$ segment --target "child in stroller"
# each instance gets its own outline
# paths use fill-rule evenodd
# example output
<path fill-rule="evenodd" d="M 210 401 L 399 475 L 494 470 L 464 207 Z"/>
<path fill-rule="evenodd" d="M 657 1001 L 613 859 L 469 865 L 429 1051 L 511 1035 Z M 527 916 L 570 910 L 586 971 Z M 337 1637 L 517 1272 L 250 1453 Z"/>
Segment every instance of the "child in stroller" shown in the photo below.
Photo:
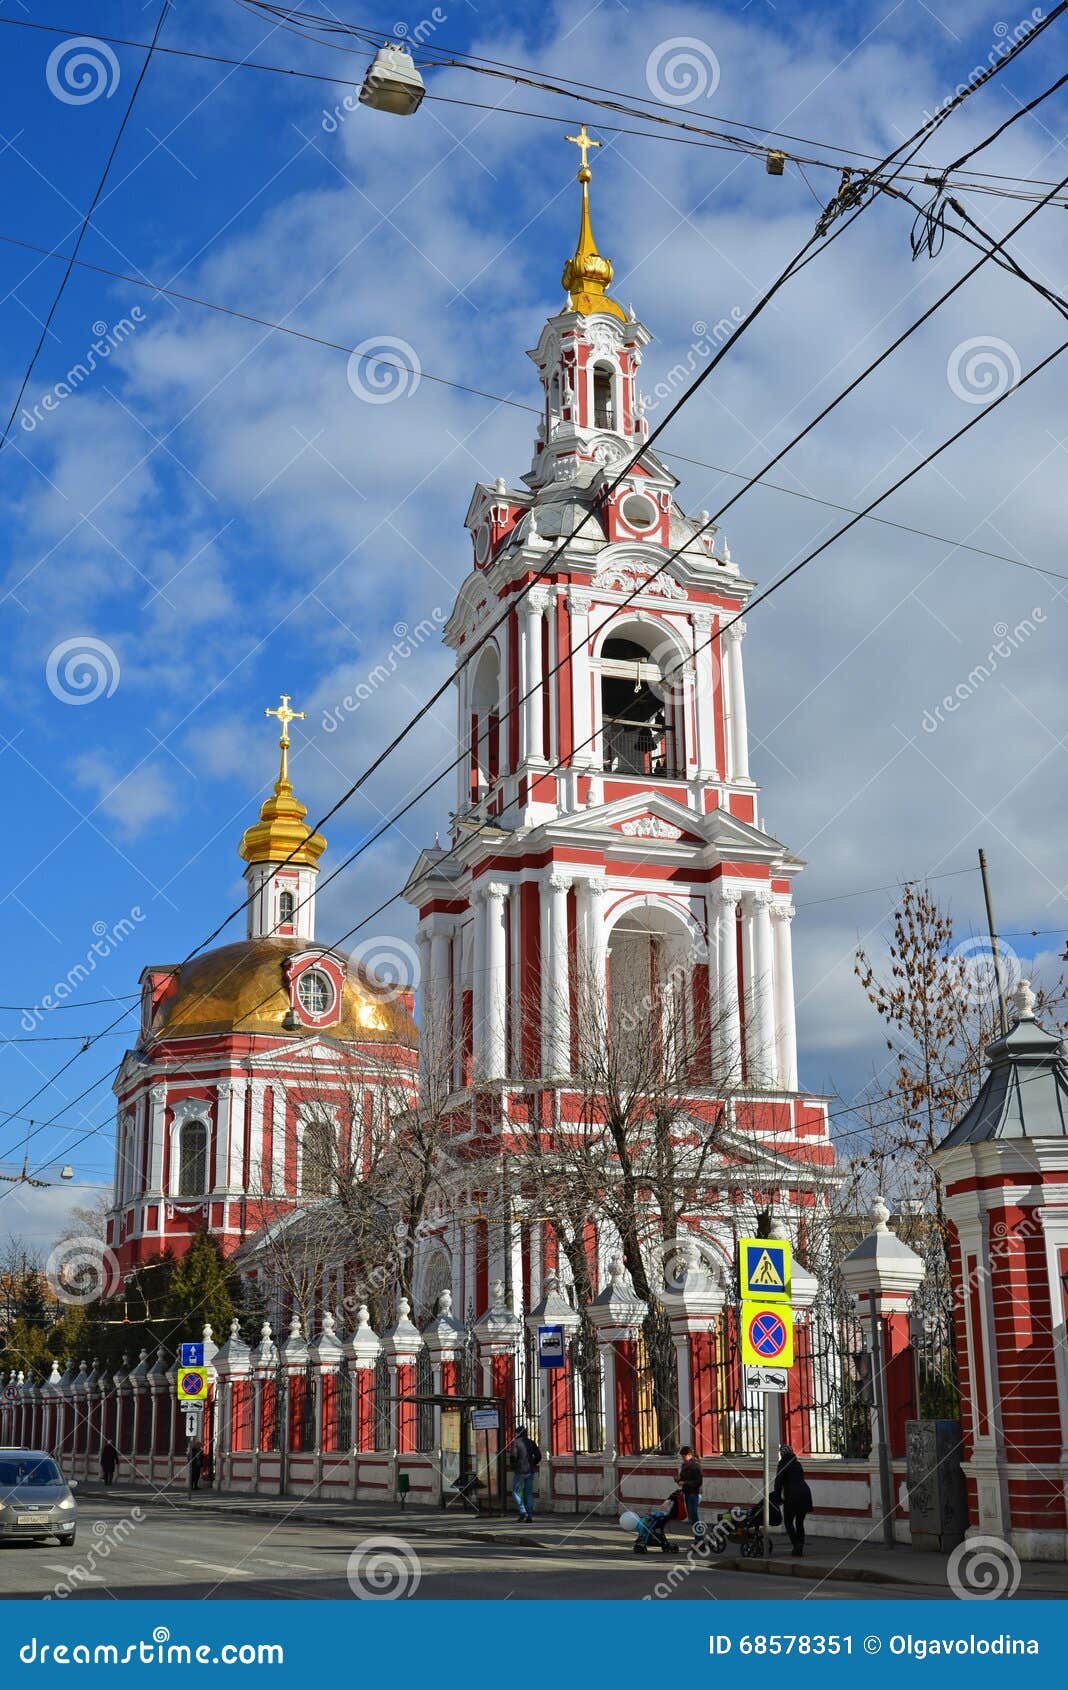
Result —
<path fill-rule="evenodd" d="M 629 1510 L 621 1514 L 620 1523 L 624 1529 L 636 1533 L 632 1551 L 637 1554 L 647 1553 L 650 1547 L 659 1548 L 665 1553 L 671 1553 L 673 1546 L 667 1536 L 665 1529 L 667 1522 L 677 1516 L 678 1498 L 680 1493 L 676 1490 L 660 1506 L 641 1516 Z"/>
<path fill-rule="evenodd" d="M 723 1511 L 718 1517 L 715 1536 L 722 1538 L 722 1544 L 733 1543 L 740 1545 L 741 1555 L 746 1558 L 761 1557 L 765 1551 L 763 1524 L 763 1501 L 759 1500 L 748 1509 L 737 1507 Z M 780 1525 L 782 1516 L 777 1504 L 771 1503 L 768 1522 L 773 1526 Z"/>

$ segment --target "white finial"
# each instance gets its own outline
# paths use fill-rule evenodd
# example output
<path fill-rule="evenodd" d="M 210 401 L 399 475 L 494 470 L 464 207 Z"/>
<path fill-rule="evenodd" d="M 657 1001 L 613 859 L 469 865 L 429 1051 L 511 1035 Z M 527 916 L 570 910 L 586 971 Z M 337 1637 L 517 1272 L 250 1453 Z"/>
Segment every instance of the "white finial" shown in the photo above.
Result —
<path fill-rule="evenodd" d="M 889 1230 L 887 1223 L 890 1216 L 890 1210 L 883 1196 L 879 1194 L 873 1203 L 870 1212 L 870 1218 L 874 1224 L 875 1233 L 886 1234 Z"/>
<path fill-rule="evenodd" d="M 291 1318 L 289 1335 L 291 1339 L 298 1339 L 302 1336 L 300 1319 L 299 1315 L 295 1313 Z"/>
<path fill-rule="evenodd" d="M 203 1328 L 203 1337 L 206 1342 L 211 1342 L 213 1338 L 213 1329 L 211 1323 L 206 1323 Z"/>
<path fill-rule="evenodd" d="M 623 1279 L 625 1271 L 625 1264 L 622 1256 L 617 1254 L 611 1258 L 609 1265 L 609 1272 L 610 1278 L 615 1285 Z"/>
<path fill-rule="evenodd" d="M 369 1328 L 370 1322 L 369 1307 L 365 1304 L 360 1304 L 357 1310 L 357 1328 L 360 1330 L 365 1330 Z"/>
<path fill-rule="evenodd" d="M 528 540 L 534 540 L 539 537 L 538 533 L 536 512 L 532 507 L 529 513 L 528 528 Z"/>
<path fill-rule="evenodd" d="M 438 1299 L 438 1311 L 443 1315 L 447 1315 L 451 1314 L 452 1308 L 452 1293 L 450 1289 L 446 1288 L 440 1292 Z"/>
<path fill-rule="evenodd" d="M 508 490 L 504 476 L 497 476 L 495 484 L 495 491 L 499 494 L 504 494 Z"/>
<path fill-rule="evenodd" d="M 505 1288 L 504 1281 L 499 1278 L 494 1280 L 491 1286 L 491 1299 L 493 1307 L 499 1307 L 504 1303 Z"/>
<path fill-rule="evenodd" d="M 335 1316 L 329 1311 L 324 1313 L 322 1320 L 322 1331 L 324 1336 L 331 1337 L 335 1336 Z"/>
<path fill-rule="evenodd" d="M 402 1295 L 398 1301 L 398 1324 L 402 1323 L 410 1318 L 411 1306 L 408 1298 Z"/>
<path fill-rule="evenodd" d="M 710 519 L 710 514 L 708 510 L 704 509 L 698 513 L 697 521 L 700 528 L 704 528 L 708 526 Z"/>
<path fill-rule="evenodd" d="M 269 1321 L 264 1320 L 261 1326 L 260 1334 L 261 1344 L 265 1346 L 270 1343 L 272 1336 L 272 1329 Z"/>
<path fill-rule="evenodd" d="M 1018 1022 L 1034 1020 L 1036 1003 L 1030 980 L 1022 977 L 1011 995 L 1012 1006 Z"/>
<path fill-rule="evenodd" d="M 236 1316 L 231 1322 L 230 1335 L 231 1342 L 235 1342 L 240 1340 L 240 1324 L 239 1320 Z"/>

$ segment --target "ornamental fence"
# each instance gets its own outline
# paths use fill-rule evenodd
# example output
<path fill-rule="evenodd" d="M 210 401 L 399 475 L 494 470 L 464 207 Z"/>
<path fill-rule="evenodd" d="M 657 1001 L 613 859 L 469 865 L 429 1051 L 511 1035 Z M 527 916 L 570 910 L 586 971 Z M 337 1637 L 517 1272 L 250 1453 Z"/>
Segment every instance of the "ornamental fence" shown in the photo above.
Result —
<path fill-rule="evenodd" d="M 762 1398 L 745 1386 L 739 1306 L 730 1302 L 704 1320 L 687 1319 L 684 1328 L 643 1314 L 630 1331 L 598 1324 L 588 1311 L 571 1311 L 562 1367 L 539 1366 L 536 1315 L 524 1323 L 500 1305 L 471 1328 L 434 1322 L 424 1338 L 404 1316 L 396 1331 L 379 1340 L 365 1320 L 347 1343 L 338 1338 L 330 1315 L 314 1342 L 303 1338 L 295 1321 L 287 1342 L 277 1349 L 267 1326 L 251 1350 L 236 1329 L 221 1350 L 206 1336 L 206 1356 L 212 1388 L 199 1435 L 207 1456 L 319 1457 L 361 1452 L 434 1452 L 440 1444 L 440 1396 L 493 1397 L 504 1403 L 503 1438 L 526 1423 L 549 1456 L 673 1456 L 682 1442 L 692 1443 L 703 1459 L 759 1457 L 763 1450 Z M 84 1363 L 43 1380 L 21 1374 L 0 1378 L 0 1444 L 49 1449 L 75 1474 L 95 1471 L 105 1442 L 116 1445 L 124 1473 L 155 1479 L 179 1474 L 188 1446 L 184 1409 L 177 1402 L 174 1364 L 162 1353 L 109 1373 Z M 872 1333 L 845 1299 L 822 1302 L 795 1317 L 795 1359 L 779 1409 L 781 1436 L 802 1455 L 862 1460 L 872 1452 Z M 888 1440 L 892 1456 L 904 1455 L 906 1421 L 915 1418 L 954 1419 L 960 1408 L 951 1307 L 931 1294 L 898 1324 L 883 1322 Z"/>

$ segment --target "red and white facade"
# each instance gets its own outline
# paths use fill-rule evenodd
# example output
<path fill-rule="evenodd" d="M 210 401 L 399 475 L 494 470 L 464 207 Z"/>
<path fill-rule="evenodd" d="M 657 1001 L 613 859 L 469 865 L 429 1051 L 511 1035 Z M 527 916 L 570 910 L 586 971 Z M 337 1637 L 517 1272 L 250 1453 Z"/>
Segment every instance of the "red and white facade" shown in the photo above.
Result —
<path fill-rule="evenodd" d="M 675 478 L 651 449 L 620 479 L 620 470 L 648 434 L 637 378 L 649 333 L 612 301 L 586 295 L 548 322 L 532 354 L 545 396 L 531 468 L 519 486 L 478 484 L 468 511 L 474 559 L 444 633 L 457 658 L 457 731 L 461 760 L 451 837 L 420 855 L 405 892 L 420 914 L 421 1035 L 454 1052 L 454 1084 L 470 1100 L 472 1132 L 507 1146 L 510 1123 L 529 1124 L 534 1110 L 578 1107 L 571 1086 L 578 982 L 593 981 L 611 1003 L 614 980 L 647 963 L 654 978 L 683 963 L 691 969 L 692 1014 L 709 1026 L 709 1073 L 732 1079 L 727 1133 L 732 1165 L 719 1200 L 752 1212 L 757 1176 L 747 1164 L 759 1148 L 761 1193 L 797 1221 L 834 1176 L 824 1103 L 799 1089 L 792 956 L 792 881 L 803 865 L 761 826 L 758 788 L 750 773 L 741 614 L 754 588 L 719 535 L 681 509 Z M 461 1313 L 486 1308 L 489 1282 L 505 1271 L 494 1227 L 482 1241 L 466 1210 L 480 1214 L 494 1187 L 481 1149 L 478 1172 L 440 1223 L 430 1289 L 449 1283 Z M 540 1298 L 553 1247 L 537 1225 L 519 1225 L 512 1276 L 528 1308 Z M 694 1117 L 710 1119 L 713 1095 L 695 1088 Z M 604 1240 L 601 1267 L 614 1251 Z"/>
<path fill-rule="evenodd" d="M 168 1249 L 181 1256 L 197 1233 L 207 1229 L 231 1255 L 268 1226 L 324 1193 L 322 1166 L 305 1154 L 309 1129 L 327 1126 L 347 1158 L 350 1134 L 378 1131 L 408 1074 L 413 1098 L 416 1036 L 410 993 L 383 992 L 342 952 L 315 942 L 315 884 L 325 840 L 308 828 L 288 780 L 285 723 L 282 770 L 259 821 L 247 830 L 241 845 L 249 891 L 246 938 L 174 965 L 148 967 L 143 972 L 139 1044 L 125 1055 L 114 1082 L 117 1103 L 114 1196 L 107 1234 L 121 1277 Z"/>

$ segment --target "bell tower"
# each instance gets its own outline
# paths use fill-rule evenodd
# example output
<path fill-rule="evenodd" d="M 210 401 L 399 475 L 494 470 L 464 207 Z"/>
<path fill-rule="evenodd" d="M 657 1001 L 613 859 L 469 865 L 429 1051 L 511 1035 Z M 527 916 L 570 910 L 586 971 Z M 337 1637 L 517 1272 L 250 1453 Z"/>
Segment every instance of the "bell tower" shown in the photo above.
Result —
<path fill-rule="evenodd" d="M 466 517 L 474 555 L 443 636 L 456 655 L 459 776 L 449 842 L 421 852 L 404 894 L 420 911 L 422 1039 L 453 1052 L 453 1081 L 485 1123 L 487 1093 L 499 1098 L 499 1129 L 545 1087 L 559 1111 L 582 1108 L 576 1023 L 588 982 L 618 1026 L 623 995 L 640 981 L 684 1023 L 701 1049 L 694 1080 L 697 1114 L 729 1092 L 733 1122 L 759 1118 L 779 1149 L 813 1170 L 832 1164 L 823 1102 L 799 1091 L 791 953 L 792 882 L 804 865 L 762 826 L 749 760 L 741 616 L 754 587 L 703 512 L 690 516 L 678 500 L 678 480 L 650 446 L 638 376 L 650 333 L 611 293 L 613 268 L 594 238 L 590 199 L 592 141 L 583 127 L 577 136 L 581 201 L 577 244 L 563 271 L 564 300 L 531 353 L 545 395 L 531 467 L 515 484 L 501 477 L 476 486 Z"/>

